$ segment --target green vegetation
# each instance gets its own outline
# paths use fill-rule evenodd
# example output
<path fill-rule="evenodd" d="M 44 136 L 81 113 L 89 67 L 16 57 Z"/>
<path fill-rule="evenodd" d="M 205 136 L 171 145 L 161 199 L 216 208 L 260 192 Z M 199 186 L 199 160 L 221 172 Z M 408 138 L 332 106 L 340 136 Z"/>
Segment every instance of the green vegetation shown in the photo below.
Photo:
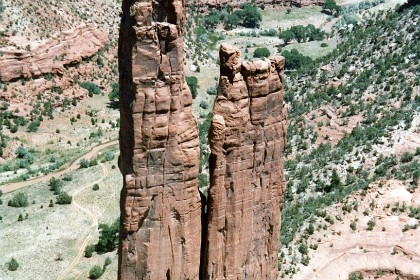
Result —
<path fill-rule="evenodd" d="M 26 207 L 29 205 L 28 200 L 27 194 L 20 192 L 16 194 L 12 197 L 12 199 L 8 201 L 8 206 L 20 208 L 18 207 Z"/>
<path fill-rule="evenodd" d="M 198 93 L 198 87 L 199 89 L 198 80 L 196 77 L 192 76 L 187 76 L 186 79 L 187 84 L 191 92 L 193 100 L 194 99 L 195 99 Z"/>
<path fill-rule="evenodd" d="M 72 196 L 71 196 L 67 193 L 63 191 L 62 191 L 58 194 L 56 203 L 59 204 L 71 204 L 72 200 Z"/>
<path fill-rule="evenodd" d="M 319 41 L 324 39 L 326 35 L 326 33 L 320 29 L 311 24 L 310 24 L 306 26 L 301 25 L 293 26 L 288 29 L 281 32 L 280 33 L 278 38 L 283 39 L 286 44 L 295 39 L 298 42 L 315 41 Z"/>
<path fill-rule="evenodd" d="M 91 98 L 93 95 L 97 95 L 102 93 L 102 90 L 95 84 L 91 82 L 79 82 L 79 86 L 87 90 L 88 90 L 88 94 Z"/>
<path fill-rule="evenodd" d="M 56 195 L 60 194 L 61 190 L 63 186 L 63 182 L 59 179 L 57 179 L 54 177 L 52 177 L 49 181 L 50 190 Z"/>
<path fill-rule="evenodd" d="M 86 246 L 84 253 L 84 255 L 87 259 L 88 258 L 92 257 L 93 253 L 95 250 L 95 245 L 90 245 Z"/>
<path fill-rule="evenodd" d="M 253 55 L 256 58 L 266 58 L 270 56 L 270 52 L 269 49 L 265 48 L 266 47 L 262 47 L 260 48 L 256 48 Z"/>
<path fill-rule="evenodd" d="M 305 56 L 300 53 L 295 49 L 293 49 L 290 51 L 291 52 L 287 51 L 282 52 L 282 55 L 285 57 L 286 61 L 286 66 L 285 64 L 286 69 L 299 69 L 304 68 L 311 65 L 313 61 L 310 57 L 306 56 Z"/>
<path fill-rule="evenodd" d="M 89 272 L 89 278 L 92 279 L 98 279 L 102 276 L 104 271 L 102 270 L 101 266 L 97 265 L 95 265 Z"/>
<path fill-rule="evenodd" d="M 232 29 L 238 26 L 241 26 L 249 28 L 258 28 L 262 20 L 262 16 L 260 11 L 255 5 L 251 4 L 245 4 L 241 5 L 240 9 L 233 11 L 229 8 L 221 10 L 223 11 L 211 10 L 204 18 L 203 23 L 204 27 L 210 30 L 214 30 L 218 24 L 223 24 L 225 29 L 228 30 Z"/>
<path fill-rule="evenodd" d="M 95 247 L 95 251 L 99 253 L 103 253 L 110 252 L 116 249 L 117 245 L 118 245 L 119 231 L 120 222 L 119 219 L 117 221 L 110 225 L 104 224 L 100 224 L 98 228 L 99 228 L 100 233 L 99 240 Z"/>
<path fill-rule="evenodd" d="M 111 86 L 111 91 L 108 96 L 111 103 L 116 104 L 113 106 L 117 107 L 118 104 L 120 99 L 120 94 L 119 83 L 112 83 Z"/>
<path fill-rule="evenodd" d="M 16 271 L 19 267 L 19 263 L 13 258 L 7 263 L 7 267 L 9 271 Z"/>

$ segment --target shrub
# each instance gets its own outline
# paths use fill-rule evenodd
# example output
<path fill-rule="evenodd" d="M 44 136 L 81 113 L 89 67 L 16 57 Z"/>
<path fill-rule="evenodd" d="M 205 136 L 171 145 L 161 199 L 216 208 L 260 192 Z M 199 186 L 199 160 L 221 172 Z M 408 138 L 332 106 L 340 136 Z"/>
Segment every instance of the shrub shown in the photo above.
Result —
<path fill-rule="evenodd" d="M 39 125 L 40 127 L 40 120 L 38 119 L 33 120 L 30 124 L 29 124 L 27 128 L 27 132 L 37 132 L 38 130 Z"/>
<path fill-rule="evenodd" d="M 89 165 L 89 161 L 88 160 L 83 158 L 83 159 L 80 160 L 80 168 L 87 168 L 91 165 Z"/>
<path fill-rule="evenodd" d="M 87 258 L 93 257 L 92 256 L 95 249 L 95 245 L 89 245 L 87 246 L 86 247 L 84 252 L 85 254 L 83 255 Z"/>
<path fill-rule="evenodd" d="M 324 42 L 323 41 L 320 45 L 322 47 L 324 48 L 329 46 L 328 45 L 328 44 Z"/>
<path fill-rule="evenodd" d="M 111 264 L 112 262 L 112 261 L 108 256 L 105 260 L 104 267 L 105 267 Z"/>
<path fill-rule="evenodd" d="M 60 192 L 57 198 L 57 199 L 56 203 L 59 204 L 71 204 L 72 200 L 72 195 L 71 197 L 68 193 L 64 192 Z"/>
<path fill-rule="evenodd" d="M 61 191 L 63 184 L 63 182 L 59 179 L 54 178 L 56 177 L 52 177 L 49 181 L 50 191 L 53 191 L 55 195 L 58 195 Z"/>
<path fill-rule="evenodd" d="M 204 109 L 208 109 L 209 108 L 209 104 L 206 100 L 202 100 L 200 103 L 200 107 Z"/>
<path fill-rule="evenodd" d="M 105 154 L 105 161 L 112 161 L 115 157 L 114 153 L 110 152 L 112 151 L 107 151 Z"/>
<path fill-rule="evenodd" d="M 261 48 L 259 48 L 255 49 L 254 54 L 253 54 L 255 58 L 259 58 L 268 57 L 270 56 L 270 52 L 267 48 L 263 47 Z"/>
<path fill-rule="evenodd" d="M 8 270 L 11 271 L 16 271 L 18 269 L 19 265 L 17 261 L 13 258 L 7 263 Z"/>
<path fill-rule="evenodd" d="M 357 224 L 355 221 L 353 221 L 350 223 L 350 227 L 354 232 L 356 230 Z"/>
<path fill-rule="evenodd" d="M 8 206 L 15 207 L 24 207 L 28 206 L 28 198 L 26 194 L 21 192 L 16 194 L 15 194 L 11 200 L 10 201 L 9 199 Z"/>
<path fill-rule="evenodd" d="M 99 190 L 99 185 L 98 184 L 94 184 L 93 188 L 91 188 L 95 191 Z"/>
<path fill-rule="evenodd" d="M 193 99 L 195 99 L 198 93 L 198 79 L 196 77 L 192 76 L 187 76 L 186 79 L 187 84 L 190 89 L 192 96 Z"/>
<path fill-rule="evenodd" d="M 369 220 L 367 224 L 368 225 L 367 230 L 371 231 L 375 225 L 376 224 L 374 220 Z"/>
<path fill-rule="evenodd" d="M 20 146 L 19 146 L 16 151 L 15 153 L 18 158 L 24 158 L 28 153 L 26 149 L 24 147 Z"/>
<path fill-rule="evenodd" d="M 92 279 L 98 279 L 103 275 L 103 271 L 101 267 L 99 265 L 95 265 L 89 272 L 89 278 Z"/>
<path fill-rule="evenodd" d="M 73 177 L 72 179 L 72 175 L 68 174 L 67 174 L 63 176 L 62 179 L 64 181 L 72 181 Z"/>

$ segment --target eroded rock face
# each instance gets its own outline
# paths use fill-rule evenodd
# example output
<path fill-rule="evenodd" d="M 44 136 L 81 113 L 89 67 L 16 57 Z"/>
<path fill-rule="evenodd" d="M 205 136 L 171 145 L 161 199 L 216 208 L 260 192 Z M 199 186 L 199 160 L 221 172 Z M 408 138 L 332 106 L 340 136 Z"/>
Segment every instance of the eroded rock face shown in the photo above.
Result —
<path fill-rule="evenodd" d="M 0 50 L 2 54 L 0 57 L 0 81 L 9 81 L 23 77 L 28 78 L 38 77 L 42 75 L 50 73 L 55 74 L 64 74 L 65 70 L 64 66 L 81 62 L 83 58 L 90 57 L 103 48 L 108 41 L 108 36 L 104 33 L 96 28 L 92 25 L 82 25 L 55 35 L 50 39 L 32 50 L 20 50 L 22 51 L 4 49 Z"/>
<path fill-rule="evenodd" d="M 213 110 L 213 119 L 209 134 L 209 141 L 211 150 L 210 163 L 210 183 L 208 207 L 208 222 L 205 243 L 203 279 L 277 279 L 278 269 L 278 252 L 280 237 L 281 210 L 283 206 L 283 196 L 285 185 L 283 166 L 283 152 L 285 147 L 286 119 L 286 109 L 283 100 L 283 85 L 284 57 L 279 56 L 266 60 L 239 63 L 240 54 L 239 49 L 222 44 L 220 51 L 221 76 L 217 98 Z"/>
<path fill-rule="evenodd" d="M 121 101 L 120 157 L 119 165 L 124 178 L 124 183 L 121 198 L 121 239 L 119 251 L 119 279 L 198 279 L 200 260 L 201 232 L 201 207 L 198 189 L 199 145 L 197 125 L 192 113 L 192 98 L 184 77 L 183 62 L 185 2 L 181 0 L 147 1 L 124 0 L 119 45 L 119 57 Z"/>

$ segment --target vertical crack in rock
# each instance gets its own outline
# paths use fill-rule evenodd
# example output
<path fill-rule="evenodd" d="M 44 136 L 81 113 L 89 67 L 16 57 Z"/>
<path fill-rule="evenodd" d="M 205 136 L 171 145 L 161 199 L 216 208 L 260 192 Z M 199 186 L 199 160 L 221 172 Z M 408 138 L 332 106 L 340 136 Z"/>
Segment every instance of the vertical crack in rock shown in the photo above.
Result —
<path fill-rule="evenodd" d="M 283 153 L 285 147 L 286 119 L 286 110 L 283 98 L 284 57 L 279 56 L 269 59 L 239 63 L 240 55 L 239 49 L 223 44 L 220 49 L 220 69 L 221 75 L 218 93 L 213 110 L 213 118 L 209 134 L 209 140 L 211 152 L 210 161 L 210 183 L 206 233 L 203 241 L 205 245 L 201 275 L 201 279 L 277 279 L 278 271 L 278 253 L 280 237 L 281 210 L 283 206 L 283 195 L 285 187 Z"/>
<path fill-rule="evenodd" d="M 198 279 L 200 262 L 201 230 L 201 203 L 198 189 L 199 143 L 197 124 L 192 113 L 192 97 L 185 80 L 183 69 L 183 61 L 185 6 L 185 0 L 123 0 L 123 11 L 120 30 L 119 51 L 120 88 L 121 92 L 120 105 L 121 117 L 119 166 L 123 176 L 123 188 L 121 194 L 121 221 L 119 255 L 119 279 Z"/>

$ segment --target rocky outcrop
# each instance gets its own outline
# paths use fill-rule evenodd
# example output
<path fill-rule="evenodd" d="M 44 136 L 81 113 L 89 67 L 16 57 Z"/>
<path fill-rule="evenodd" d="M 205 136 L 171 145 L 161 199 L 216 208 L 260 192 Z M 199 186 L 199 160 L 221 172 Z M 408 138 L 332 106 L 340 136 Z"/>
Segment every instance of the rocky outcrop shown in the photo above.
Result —
<path fill-rule="evenodd" d="M 192 97 L 185 80 L 183 69 L 183 61 L 185 4 L 184 0 L 144 1 L 123 0 L 123 13 L 120 30 L 119 49 L 120 90 L 121 94 L 120 105 L 121 117 L 119 166 L 123 176 L 123 188 L 121 196 L 121 222 L 119 256 L 119 279 L 198 279 L 200 260 L 201 232 L 201 204 L 198 190 L 199 142 L 197 125 L 192 112 Z"/>
<path fill-rule="evenodd" d="M 108 38 L 106 34 L 96 28 L 92 25 L 82 25 L 73 29 L 60 33 L 32 50 L 20 50 L 0 49 L 0 80 L 6 82 L 23 77 L 24 78 L 31 78 L 38 77 L 42 75 L 50 73 L 57 74 L 64 74 L 65 70 L 65 66 L 81 62 L 83 58 L 90 57 L 100 50 L 108 42 Z"/>
<path fill-rule="evenodd" d="M 284 57 L 279 56 L 266 60 L 250 61 L 239 63 L 240 55 L 239 49 L 223 44 L 220 49 L 220 69 L 221 75 L 218 93 L 213 110 L 213 118 L 209 134 L 209 141 L 211 150 L 210 163 L 210 183 L 208 207 L 208 218 L 205 237 L 205 253 L 202 279 L 277 279 L 278 269 L 278 252 L 280 237 L 281 210 L 283 205 L 283 194 L 285 186 L 283 167 L 283 153 L 285 146 L 286 120 L 286 109 L 283 100 L 283 89 Z"/>

